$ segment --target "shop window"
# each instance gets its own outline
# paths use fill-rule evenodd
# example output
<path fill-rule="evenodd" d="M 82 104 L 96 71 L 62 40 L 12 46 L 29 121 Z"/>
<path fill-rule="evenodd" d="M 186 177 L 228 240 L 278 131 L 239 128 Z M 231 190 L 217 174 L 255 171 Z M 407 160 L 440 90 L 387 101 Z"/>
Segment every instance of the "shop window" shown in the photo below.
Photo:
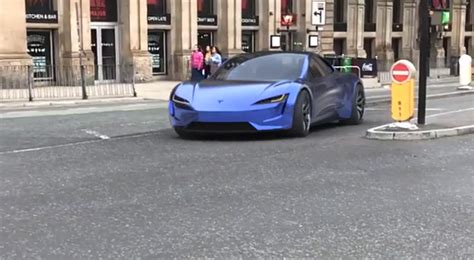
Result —
<path fill-rule="evenodd" d="M 212 0 L 198 0 L 198 16 L 214 15 L 214 1 Z"/>
<path fill-rule="evenodd" d="M 294 11 L 293 0 L 281 0 L 281 13 L 282 15 L 295 12 Z"/>
<path fill-rule="evenodd" d="M 167 13 L 166 0 L 147 0 L 147 11 L 148 23 L 151 24 L 165 24 L 169 25 L 171 20 L 170 14 Z"/>
<path fill-rule="evenodd" d="M 167 73 L 167 55 L 166 36 L 166 32 L 158 30 L 150 30 L 148 33 L 148 50 L 152 57 L 152 70 L 154 75 L 163 75 Z"/>
<path fill-rule="evenodd" d="M 25 0 L 26 21 L 29 23 L 58 23 L 57 11 L 54 10 L 52 0 Z"/>
<path fill-rule="evenodd" d="M 242 0 L 242 17 L 244 18 L 248 18 L 255 17 L 256 15 L 256 0 Z"/>
<path fill-rule="evenodd" d="M 91 21 L 96 22 L 117 22 L 117 0 L 90 0 L 90 9 Z"/>
<path fill-rule="evenodd" d="M 214 1 L 212 0 L 199 0 L 197 1 L 198 7 L 198 25 L 202 25 L 215 26 L 217 25 L 217 17 L 214 13 Z"/>
<path fill-rule="evenodd" d="M 365 38 L 364 41 L 364 50 L 366 51 L 367 57 L 368 58 L 374 58 L 374 54 L 373 52 L 375 39 L 373 38 Z"/>
<path fill-rule="evenodd" d="M 243 31 L 242 34 L 242 51 L 243 51 L 247 53 L 251 53 L 255 51 L 255 32 L 253 31 Z"/>
<path fill-rule="evenodd" d="M 27 44 L 28 54 L 32 57 L 33 65 L 34 79 L 49 79 L 53 78 L 53 54 L 52 35 L 52 31 L 27 31 Z"/>

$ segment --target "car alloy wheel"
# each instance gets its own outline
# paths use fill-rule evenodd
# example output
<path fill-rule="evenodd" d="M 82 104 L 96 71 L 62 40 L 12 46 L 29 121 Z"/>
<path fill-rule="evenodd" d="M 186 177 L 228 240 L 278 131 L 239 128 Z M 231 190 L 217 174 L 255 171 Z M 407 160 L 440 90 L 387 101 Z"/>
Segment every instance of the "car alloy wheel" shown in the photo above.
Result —
<path fill-rule="evenodd" d="M 311 108 L 310 99 L 308 95 L 306 95 L 308 94 L 304 95 L 304 98 L 302 106 L 302 111 L 303 127 L 303 131 L 307 132 L 310 130 L 311 122 Z"/>
<path fill-rule="evenodd" d="M 365 101 L 366 103 L 364 92 L 359 88 L 357 96 L 356 105 L 358 115 L 358 119 L 361 121 L 364 115 L 365 109 Z"/>

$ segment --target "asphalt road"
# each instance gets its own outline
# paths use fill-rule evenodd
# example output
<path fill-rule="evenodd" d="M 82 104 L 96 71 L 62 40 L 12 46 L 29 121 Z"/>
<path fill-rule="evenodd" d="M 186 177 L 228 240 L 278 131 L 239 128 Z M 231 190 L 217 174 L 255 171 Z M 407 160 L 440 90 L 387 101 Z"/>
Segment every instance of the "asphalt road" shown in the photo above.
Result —
<path fill-rule="evenodd" d="M 272 135 L 246 136 L 190 141 L 178 139 L 168 126 L 164 103 L 146 103 L 93 107 L 50 108 L 33 111 L 11 111 L 2 113 L 0 132 L 0 258 L 81 258 L 168 258 L 205 257 L 223 258 L 236 257 L 370 257 L 382 259 L 408 257 L 455 257 L 474 258 L 474 178 L 474 139 L 472 135 L 421 142 L 383 142 L 364 139 L 365 129 L 391 121 L 386 104 L 368 108 L 365 124 L 358 126 L 342 126 L 331 124 L 315 128 L 307 138 L 297 139 Z M 473 106 L 474 95 L 428 101 L 428 114 L 434 114 Z"/>

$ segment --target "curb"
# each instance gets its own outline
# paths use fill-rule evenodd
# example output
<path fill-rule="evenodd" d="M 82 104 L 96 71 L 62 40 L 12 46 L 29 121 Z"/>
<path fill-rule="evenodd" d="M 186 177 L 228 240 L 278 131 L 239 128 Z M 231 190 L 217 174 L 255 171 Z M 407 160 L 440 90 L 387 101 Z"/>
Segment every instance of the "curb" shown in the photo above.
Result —
<path fill-rule="evenodd" d="M 151 99 L 139 97 L 130 97 L 126 98 L 115 98 L 99 99 L 77 100 L 69 100 L 47 101 L 36 101 L 24 103 L 10 102 L 12 103 L 0 103 L 0 109 L 19 108 L 23 108 L 30 107 L 28 108 L 41 107 L 57 106 L 78 105 L 87 104 L 89 105 L 100 104 L 117 103 L 131 101 L 142 101 L 151 100 Z"/>
<path fill-rule="evenodd" d="M 403 140 L 407 141 L 414 140 L 423 140 L 436 139 L 446 137 L 458 136 L 470 134 L 474 134 L 474 125 L 470 125 L 457 127 L 453 128 L 439 129 L 419 131 L 405 131 L 401 132 L 387 131 L 379 130 L 383 128 L 388 125 L 383 125 L 367 130 L 365 138 L 369 139 L 390 141 L 391 140 Z"/>
<path fill-rule="evenodd" d="M 460 91 L 444 93 L 437 94 L 427 95 L 427 99 L 437 99 L 441 98 L 457 96 L 461 96 L 465 95 L 474 94 L 474 90 L 462 90 L 464 91 Z M 389 97 L 385 98 L 382 98 L 373 100 L 367 99 L 366 104 L 374 105 L 381 104 L 389 103 L 391 102 L 391 98 Z M 418 100 L 418 97 L 416 97 L 415 100 Z"/>

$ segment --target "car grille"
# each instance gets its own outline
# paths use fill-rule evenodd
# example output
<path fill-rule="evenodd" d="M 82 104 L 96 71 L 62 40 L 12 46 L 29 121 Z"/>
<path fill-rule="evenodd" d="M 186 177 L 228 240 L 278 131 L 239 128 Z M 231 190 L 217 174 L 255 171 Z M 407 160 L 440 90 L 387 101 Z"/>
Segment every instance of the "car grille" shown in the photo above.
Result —
<path fill-rule="evenodd" d="M 234 122 L 224 123 L 204 122 L 193 122 L 187 126 L 186 129 L 191 131 L 208 132 L 255 132 L 256 130 L 252 125 L 246 122 Z"/>

